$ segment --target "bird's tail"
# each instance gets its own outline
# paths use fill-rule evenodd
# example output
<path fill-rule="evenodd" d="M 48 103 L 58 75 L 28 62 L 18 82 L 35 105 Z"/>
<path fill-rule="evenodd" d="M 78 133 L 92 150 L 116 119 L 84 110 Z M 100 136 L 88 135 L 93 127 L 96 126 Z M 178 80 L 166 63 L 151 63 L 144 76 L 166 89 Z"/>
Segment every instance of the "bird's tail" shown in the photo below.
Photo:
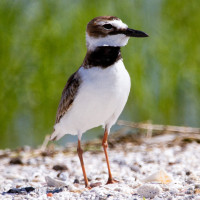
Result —
<path fill-rule="evenodd" d="M 50 139 L 52 141 L 56 141 L 60 139 L 62 136 L 63 138 L 63 134 L 62 134 L 58 131 L 54 129 L 54 132 L 51 134 Z"/>
<path fill-rule="evenodd" d="M 55 141 L 59 139 L 58 138 L 57 136 L 59 135 L 57 131 L 55 129 L 54 132 L 51 134 L 50 139 L 51 141 Z"/>

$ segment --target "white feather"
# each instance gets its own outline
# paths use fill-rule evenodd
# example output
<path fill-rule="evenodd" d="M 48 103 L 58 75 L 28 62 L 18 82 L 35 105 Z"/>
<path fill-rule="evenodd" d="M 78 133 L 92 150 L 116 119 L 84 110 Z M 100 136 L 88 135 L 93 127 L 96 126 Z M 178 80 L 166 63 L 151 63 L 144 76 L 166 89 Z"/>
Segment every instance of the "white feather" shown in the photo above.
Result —
<path fill-rule="evenodd" d="M 66 134 L 78 135 L 80 140 L 83 133 L 92 128 L 102 125 L 103 127 L 107 126 L 109 128 L 115 123 L 123 109 L 127 101 L 130 89 L 130 78 L 128 73 L 124 66 L 122 59 L 110 66 L 105 69 L 99 67 L 95 67 L 87 69 L 81 67 L 79 71 L 82 81 L 76 97 L 71 107 L 67 112 L 61 119 L 59 123 L 54 126 L 55 131 L 52 136 L 60 138 Z"/>
<path fill-rule="evenodd" d="M 86 40 L 87 48 L 90 50 L 94 50 L 96 47 L 101 46 L 114 46 L 118 47 L 125 46 L 127 44 L 130 37 L 125 36 L 127 35 L 122 34 L 112 35 L 108 35 L 104 37 L 93 37 L 88 35 L 88 33 L 86 33 Z"/>
<path fill-rule="evenodd" d="M 117 20 L 110 20 L 104 21 L 106 20 L 102 21 L 99 21 L 98 23 L 99 25 L 103 25 L 108 23 L 113 25 L 115 27 L 119 29 L 126 29 L 129 27 L 119 19 Z"/>

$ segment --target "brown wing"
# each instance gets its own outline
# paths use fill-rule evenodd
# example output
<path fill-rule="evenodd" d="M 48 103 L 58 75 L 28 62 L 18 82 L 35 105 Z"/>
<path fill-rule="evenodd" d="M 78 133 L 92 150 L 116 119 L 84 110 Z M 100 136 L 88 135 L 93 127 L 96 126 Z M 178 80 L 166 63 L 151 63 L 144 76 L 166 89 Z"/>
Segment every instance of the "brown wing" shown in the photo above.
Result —
<path fill-rule="evenodd" d="M 57 112 L 56 119 L 56 123 L 60 123 L 59 122 L 62 117 L 68 110 L 72 104 L 74 100 L 78 90 L 79 86 L 81 82 L 81 79 L 78 73 L 79 72 L 75 72 L 75 73 L 71 75 L 71 76 L 68 80 L 64 89 L 62 93 L 62 95 Z"/>

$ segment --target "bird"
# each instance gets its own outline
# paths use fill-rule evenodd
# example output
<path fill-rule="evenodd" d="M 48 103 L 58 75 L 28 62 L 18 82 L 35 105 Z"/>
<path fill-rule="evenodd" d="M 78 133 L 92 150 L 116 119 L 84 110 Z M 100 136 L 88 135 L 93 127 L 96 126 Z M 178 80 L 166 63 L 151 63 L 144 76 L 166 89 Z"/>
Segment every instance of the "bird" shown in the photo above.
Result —
<path fill-rule="evenodd" d="M 142 31 L 131 29 L 117 17 L 113 16 L 101 16 L 93 18 L 87 25 L 86 32 L 86 40 L 87 52 L 83 62 L 76 72 L 71 75 L 66 84 L 63 90 L 61 99 L 58 108 L 56 116 L 56 121 L 54 127 L 54 131 L 50 137 L 50 141 L 58 140 L 66 134 L 77 135 L 78 139 L 77 151 L 83 173 L 85 185 L 86 188 L 90 188 L 87 177 L 83 159 L 83 151 L 81 147 L 81 140 L 83 133 L 95 127 L 102 126 L 104 130 L 104 134 L 102 142 L 102 146 L 104 151 L 108 170 L 108 177 L 107 184 L 111 184 L 117 182 L 112 176 L 107 151 L 108 145 L 107 140 L 111 128 L 116 122 L 119 116 L 124 108 L 128 98 L 131 86 L 130 76 L 124 65 L 120 49 L 127 44 L 130 37 L 148 37 L 148 35 Z"/>

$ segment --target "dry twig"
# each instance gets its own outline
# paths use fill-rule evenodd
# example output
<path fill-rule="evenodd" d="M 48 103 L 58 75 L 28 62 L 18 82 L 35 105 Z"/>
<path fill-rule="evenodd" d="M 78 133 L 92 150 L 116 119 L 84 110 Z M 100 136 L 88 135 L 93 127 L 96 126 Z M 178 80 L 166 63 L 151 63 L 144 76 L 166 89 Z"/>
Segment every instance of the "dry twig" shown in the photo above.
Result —
<path fill-rule="evenodd" d="M 117 124 L 120 125 L 122 125 L 138 129 L 142 129 L 154 131 L 170 132 L 181 133 L 191 133 L 200 134 L 200 128 L 187 127 L 183 126 L 174 126 L 166 125 L 162 125 L 147 123 L 138 123 L 121 120 L 118 120 Z"/>

